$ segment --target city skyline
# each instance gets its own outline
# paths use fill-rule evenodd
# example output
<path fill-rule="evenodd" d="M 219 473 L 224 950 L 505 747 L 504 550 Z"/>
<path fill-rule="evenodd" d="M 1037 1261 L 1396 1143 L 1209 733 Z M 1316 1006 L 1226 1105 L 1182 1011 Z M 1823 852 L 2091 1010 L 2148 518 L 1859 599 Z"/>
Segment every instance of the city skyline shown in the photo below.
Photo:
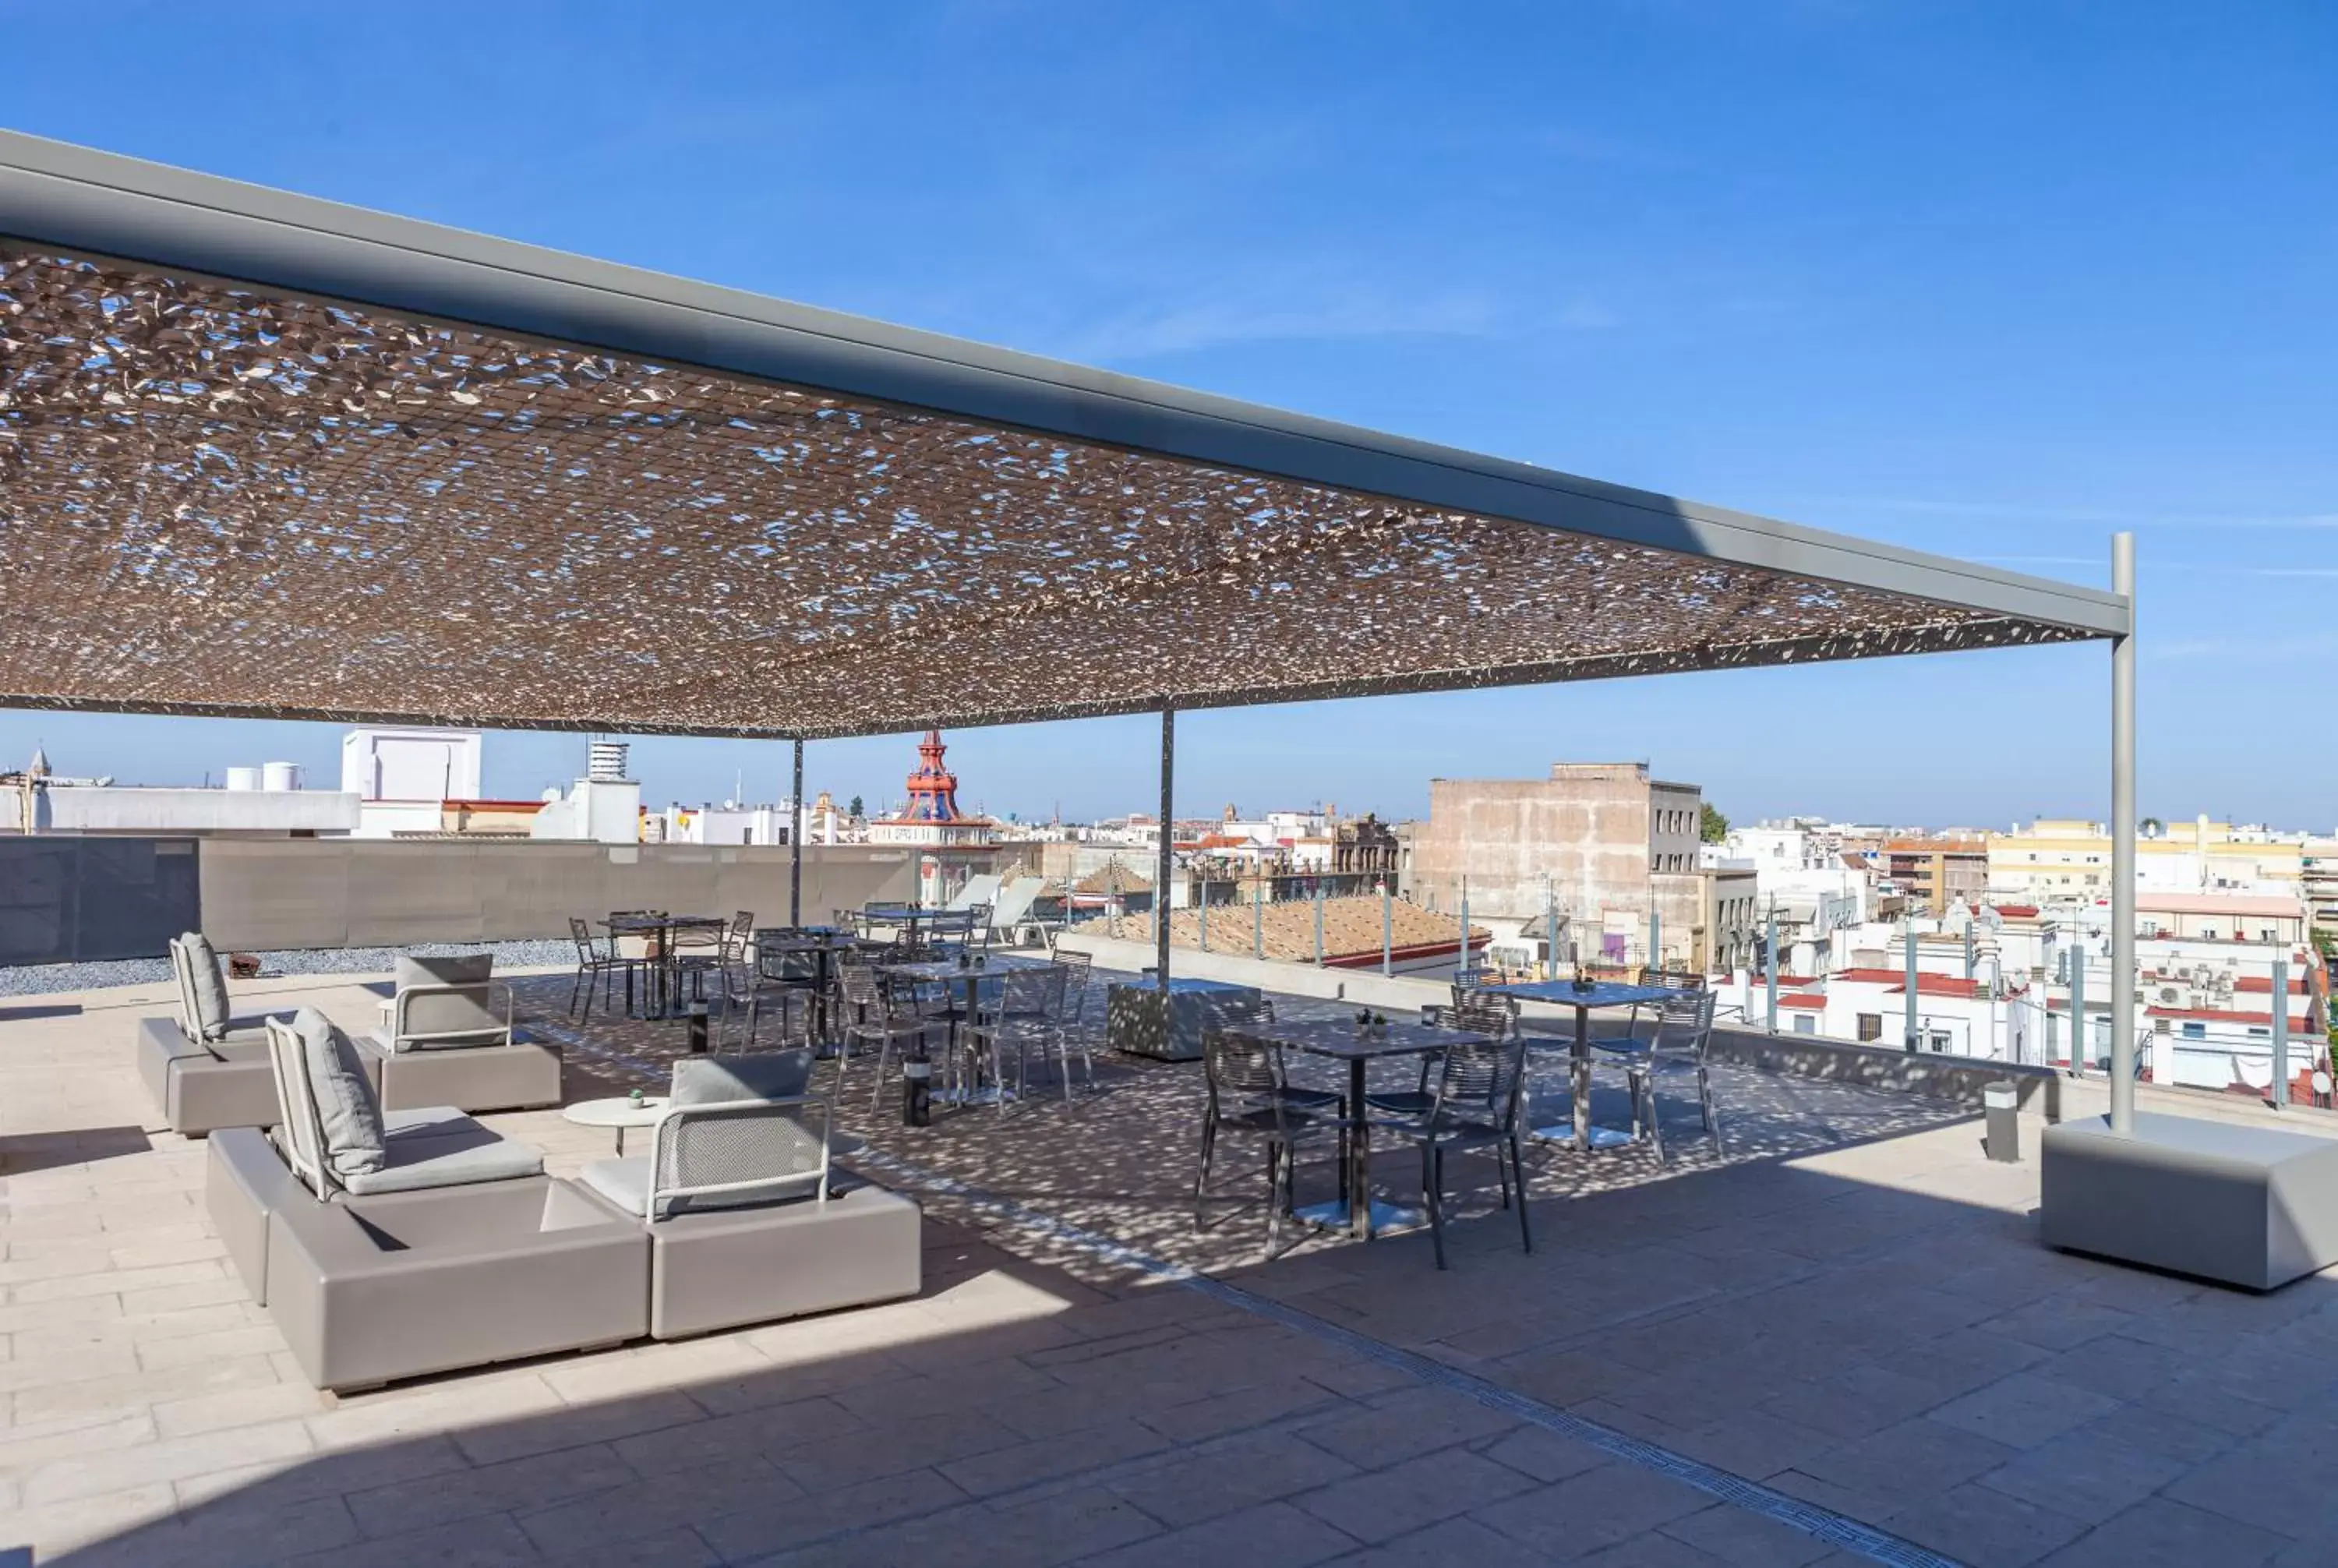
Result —
<path fill-rule="evenodd" d="M 608 13 L 449 12 L 472 48 L 450 61 L 427 24 L 289 8 L 199 20 L 155 10 L 103 104 L 76 84 L 85 40 L 70 16 L 12 7 L 18 128 L 1073 358 L 2012 568 L 2101 584 L 2114 527 L 2139 534 L 2141 809 L 2320 824 L 2338 818 L 2314 697 L 2338 491 L 2327 363 L 2338 337 L 2317 294 L 2338 236 L 2304 216 L 2329 209 L 2328 17 L 2273 10 L 2215 26 L 2178 7 L 2131 7 L 2112 28 L 2068 13 L 2027 17 L 2018 59 L 1970 16 L 1790 6 L 1710 18 L 1616 9 L 1445 19 L 1372 7 L 1333 32 L 1292 15 L 1150 15 L 1083 30 L 1018 10 L 732 22 L 674 40 Z M 1319 797 L 1397 818 L 1423 808 L 1429 772 L 1513 777 L 1565 758 L 1645 757 L 1744 819 L 1796 810 L 1940 823 L 2107 814 L 2106 661 L 2097 649 L 2052 649 L 1190 715 L 1181 723 L 1180 801 Z M 970 794 L 992 810 L 1095 816 L 1150 808 L 1155 742 L 1144 719 L 954 733 Z M 161 780 L 281 756 L 319 768 L 339 727 L 266 733 L 213 721 L 0 714 L 0 759 L 44 741 L 62 767 Z M 654 793 L 687 800 L 782 793 L 784 746 L 639 740 Z M 526 134 L 533 105 L 496 90 L 492 64 L 523 46 L 562 79 L 628 78 L 624 103 L 572 104 L 557 140 Z M 876 799 L 899 788 L 900 737 L 815 745 L 807 783 Z M 490 788 L 526 797 L 574 776 L 583 738 L 514 735 L 491 743 Z M 181 72 L 214 66 L 240 83 L 232 104 L 190 118 L 172 95 Z M 1406 113 L 1340 85 L 1408 61 Z M 395 120 L 351 107 L 396 96 Z"/>

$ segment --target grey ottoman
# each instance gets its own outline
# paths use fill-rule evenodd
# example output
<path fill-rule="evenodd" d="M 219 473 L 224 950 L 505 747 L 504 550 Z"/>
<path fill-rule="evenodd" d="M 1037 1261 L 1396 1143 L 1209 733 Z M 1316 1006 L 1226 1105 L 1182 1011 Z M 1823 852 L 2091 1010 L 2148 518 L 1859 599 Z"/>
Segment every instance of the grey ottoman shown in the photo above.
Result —
<path fill-rule="evenodd" d="M 2047 1245 L 2265 1291 L 2338 1262 L 2338 1141 L 2262 1126 L 2137 1112 L 2132 1135 L 2115 1135 L 2102 1117 L 2066 1122 L 2045 1131 L 2041 1171 L 2041 1239 Z"/>
<path fill-rule="evenodd" d="M 772 1206 L 676 1215 L 645 1227 L 653 1249 L 648 1329 L 661 1340 L 913 1296 L 921 1288 L 921 1210 L 913 1200 L 873 1185 L 853 1185 L 840 1174 L 827 1201 L 806 1199 Z"/>

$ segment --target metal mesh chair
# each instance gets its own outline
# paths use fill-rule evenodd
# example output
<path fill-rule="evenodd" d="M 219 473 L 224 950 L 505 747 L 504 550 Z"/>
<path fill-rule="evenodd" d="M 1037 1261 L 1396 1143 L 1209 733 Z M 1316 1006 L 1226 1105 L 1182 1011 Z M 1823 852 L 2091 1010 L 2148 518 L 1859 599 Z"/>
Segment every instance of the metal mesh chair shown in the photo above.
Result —
<path fill-rule="evenodd" d="M 1229 1134 L 1254 1138 L 1264 1142 L 1268 1159 L 1268 1261 L 1280 1254 L 1282 1219 L 1295 1205 L 1295 1150 L 1302 1142 L 1320 1137 L 1339 1141 L 1341 1125 L 1293 1102 L 1280 1046 L 1215 1027 L 1204 1028 L 1202 1040 L 1207 1093 L 1194 1192 L 1194 1228 L 1197 1233 L 1205 1229 L 1203 1214 L 1212 1164 L 1219 1137 Z"/>
<path fill-rule="evenodd" d="M 1706 1059 L 1717 1001 L 1714 992 L 1701 990 L 1681 993 L 1657 1004 L 1655 1031 L 1647 1040 L 1628 1044 L 1597 1043 L 1607 1065 L 1623 1069 L 1630 1092 L 1635 1137 L 1639 1136 L 1643 1126 L 1660 1163 L 1666 1160 L 1655 1088 L 1663 1077 L 1695 1073 L 1703 1126 L 1713 1141 L 1716 1153 L 1723 1152 L 1723 1132 L 1713 1097 Z"/>
<path fill-rule="evenodd" d="M 1070 1054 L 1076 1048 L 1081 1056 L 1091 1089 L 1095 1083 L 1092 1046 L 1084 1028 L 1083 1021 L 1092 968 L 1091 955 L 1063 952 L 1051 960 L 1056 970 L 1062 977 L 1063 988 L 1052 1035 L 1066 1102 L 1071 1098 Z"/>
<path fill-rule="evenodd" d="M 878 1052 L 870 1104 L 874 1111 L 881 1095 L 886 1065 L 900 1042 L 915 1039 L 922 1054 L 926 1035 L 937 1022 L 916 1010 L 914 1002 L 898 997 L 869 965 L 847 962 L 839 967 L 839 986 L 844 1010 L 836 1091 L 840 1097 L 854 1048 L 862 1042 L 874 1042 Z"/>
<path fill-rule="evenodd" d="M 1066 982 L 1063 970 L 1050 967 L 1009 970 L 1000 975 L 997 997 L 964 1032 L 968 1053 L 978 1069 L 987 1057 L 992 1082 L 1000 1090 L 997 1102 L 1002 1112 L 1007 1102 L 1005 1055 L 1010 1046 L 1017 1058 L 1016 1080 L 1018 1096 L 1025 1083 L 1029 1046 L 1036 1042 L 1044 1054 L 1049 1042 L 1060 1036 Z M 1064 1083 L 1066 1101 L 1070 1096 L 1068 1073 Z"/>
<path fill-rule="evenodd" d="M 1434 1090 L 1366 1096 L 1367 1107 L 1394 1114 L 1373 1123 L 1420 1144 L 1422 1164 L 1422 1190 L 1429 1213 L 1437 1266 L 1444 1269 L 1443 1161 L 1447 1151 L 1490 1148 L 1495 1154 L 1504 1208 L 1513 1205 L 1512 1181 L 1524 1249 L 1532 1251 L 1518 1130 L 1525 1072 L 1525 1039 L 1502 1017 L 1485 1040 L 1449 1044 L 1437 1059 Z"/>
<path fill-rule="evenodd" d="M 594 938 L 585 919 L 571 916 L 568 923 L 577 952 L 578 966 L 568 1007 L 569 1015 L 576 1017 L 581 995 L 584 1021 L 589 1022 L 594 980 L 600 981 L 604 1006 L 610 999 L 616 975 L 624 974 L 630 994 L 632 971 L 636 961 L 623 955 L 616 937 L 611 935 L 605 948 Z"/>

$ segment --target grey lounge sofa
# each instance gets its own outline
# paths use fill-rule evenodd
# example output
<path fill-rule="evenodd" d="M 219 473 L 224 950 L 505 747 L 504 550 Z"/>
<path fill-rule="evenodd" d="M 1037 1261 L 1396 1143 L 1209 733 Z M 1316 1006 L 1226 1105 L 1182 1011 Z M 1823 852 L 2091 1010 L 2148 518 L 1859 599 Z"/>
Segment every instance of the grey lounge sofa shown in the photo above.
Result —
<path fill-rule="evenodd" d="M 433 1107 L 388 1112 L 359 1107 L 355 1113 L 379 1122 L 380 1160 L 373 1170 L 353 1168 L 374 1161 L 336 1161 L 318 1098 L 309 1054 L 310 1035 L 322 1030 L 352 1070 L 336 1075 L 342 1094 L 362 1099 L 370 1086 L 355 1067 L 358 1056 L 344 1036 L 310 1008 L 288 1020 L 269 1020 L 264 1047 L 274 1109 L 272 1135 L 255 1128 L 221 1129 L 209 1141 L 205 1204 L 234 1268 L 256 1301 L 267 1304 L 270 1214 L 286 1207 L 330 1204 L 344 1199 L 517 1180 L 541 1175 L 543 1156 L 528 1145 L 506 1140 L 453 1107 Z"/>
<path fill-rule="evenodd" d="M 650 1154 L 593 1161 L 581 1173 L 582 1183 L 635 1220 L 652 1244 L 647 1324 L 653 1338 L 665 1339 L 915 1295 L 921 1286 L 921 1210 L 912 1199 L 832 1172 L 829 1100 L 807 1093 L 811 1053 L 801 1050 L 759 1055 L 697 1058 L 676 1063 L 668 1111 L 656 1125 Z"/>
<path fill-rule="evenodd" d="M 231 1018 L 216 952 L 201 934 L 190 931 L 168 944 L 180 1004 L 176 1017 L 142 1016 L 135 1024 L 135 1055 L 142 1081 L 168 1126 L 185 1136 L 201 1137 L 221 1128 L 270 1126 L 276 1117 L 276 1101 L 260 1018 Z"/>
<path fill-rule="evenodd" d="M 367 1073 L 385 1111 L 449 1105 L 467 1112 L 557 1106 L 562 1100 L 562 1057 L 555 1045 L 522 1038 L 513 1028 L 509 984 L 491 977 L 492 954 L 445 958 L 399 957 L 388 1022 L 358 1040 Z"/>

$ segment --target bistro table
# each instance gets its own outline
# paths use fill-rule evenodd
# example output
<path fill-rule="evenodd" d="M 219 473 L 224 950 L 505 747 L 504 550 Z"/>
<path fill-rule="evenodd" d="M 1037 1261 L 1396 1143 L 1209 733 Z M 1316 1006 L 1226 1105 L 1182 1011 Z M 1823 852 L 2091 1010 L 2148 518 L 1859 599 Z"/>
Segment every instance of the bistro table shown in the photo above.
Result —
<path fill-rule="evenodd" d="M 1534 1129 L 1532 1135 L 1547 1142 L 1572 1141 L 1580 1151 L 1617 1147 L 1635 1142 L 1629 1132 L 1612 1127 L 1595 1127 L 1590 1121 L 1592 1053 L 1589 1037 L 1589 1014 L 1595 1010 L 1661 1003 L 1680 994 L 1671 988 L 1599 981 L 1580 989 L 1574 981 L 1548 980 L 1495 985 L 1483 988 L 1487 994 L 1572 1008 L 1576 1018 L 1570 1054 L 1571 1126 L 1558 1125 Z"/>
<path fill-rule="evenodd" d="M 578 1125 L 614 1129 L 615 1134 L 615 1153 L 623 1157 L 627 1129 L 653 1127 L 669 1104 L 667 1096 L 620 1096 L 580 1101 L 562 1108 L 563 1119 Z"/>
<path fill-rule="evenodd" d="M 956 1063 L 960 1018 L 972 1018 L 976 1010 L 981 983 L 1009 972 L 1052 968 L 1051 961 L 1007 953 L 987 954 L 984 964 L 962 965 L 955 958 L 887 964 L 879 965 L 887 975 L 918 985 L 938 985 L 947 991 L 952 985 L 963 985 L 963 1007 L 949 1018 L 948 1045 L 952 1062 Z M 987 1093 L 977 1089 L 947 1091 L 942 1097 L 955 1103 L 989 1102 L 989 1094 L 1003 1099 L 1009 1096 L 1002 1083 Z"/>
<path fill-rule="evenodd" d="M 613 943 L 627 935 L 656 939 L 659 958 L 652 969 L 653 1002 L 645 996 L 643 1012 L 634 1014 L 631 967 L 626 972 L 627 1014 L 652 1019 L 673 1019 L 688 1015 L 678 997 L 680 974 L 675 937 L 683 931 L 704 930 L 725 931 L 729 923 L 720 916 L 664 914 L 614 915 L 599 923 L 611 932 Z"/>
<path fill-rule="evenodd" d="M 1225 1034 L 1346 1063 L 1350 1070 L 1347 1095 L 1348 1168 L 1343 1171 L 1344 1199 L 1299 1209 L 1296 1217 L 1313 1224 L 1336 1228 L 1343 1223 L 1351 1235 L 1369 1241 L 1380 1229 L 1418 1221 L 1418 1212 L 1371 1198 L 1369 1159 L 1369 1122 L 1366 1112 L 1366 1068 L 1372 1060 L 1390 1057 L 1428 1055 L 1453 1045 L 1485 1043 L 1484 1034 L 1392 1018 L 1385 1024 L 1365 1028 L 1351 1020 L 1266 1021 L 1225 1022 L 1213 1026 Z"/>

